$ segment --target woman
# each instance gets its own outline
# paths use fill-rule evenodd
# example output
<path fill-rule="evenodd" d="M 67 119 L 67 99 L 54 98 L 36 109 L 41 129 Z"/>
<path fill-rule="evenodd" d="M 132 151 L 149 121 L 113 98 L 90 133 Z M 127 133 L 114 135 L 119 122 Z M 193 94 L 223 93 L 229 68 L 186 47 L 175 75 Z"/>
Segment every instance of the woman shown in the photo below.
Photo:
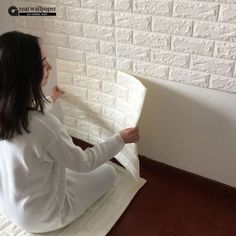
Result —
<path fill-rule="evenodd" d="M 47 232 L 61 228 L 69 224 L 76 219 L 100 197 L 106 192 L 115 180 L 115 172 L 114 168 L 105 163 L 120 151 L 125 143 L 138 142 L 139 134 L 137 128 L 124 129 L 105 142 L 84 151 L 73 144 L 71 137 L 67 134 L 59 120 L 52 115 L 43 111 L 46 99 L 40 86 L 46 86 L 51 66 L 47 61 L 45 54 L 39 43 L 39 39 L 34 36 L 14 31 L 6 33 L 0 36 L 0 159 L 0 210 L 10 220 L 27 231 L 37 233 Z M 55 86 L 51 96 L 53 101 L 61 96 L 62 92 Z"/>

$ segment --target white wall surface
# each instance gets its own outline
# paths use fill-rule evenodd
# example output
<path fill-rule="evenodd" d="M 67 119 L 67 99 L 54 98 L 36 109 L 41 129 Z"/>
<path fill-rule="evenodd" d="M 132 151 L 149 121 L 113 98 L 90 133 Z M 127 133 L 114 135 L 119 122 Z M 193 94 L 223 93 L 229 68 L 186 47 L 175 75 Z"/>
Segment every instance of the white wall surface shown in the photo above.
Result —
<path fill-rule="evenodd" d="M 107 82 L 114 82 L 113 72 L 117 69 L 136 74 L 140 77 L 149 79 L 141 79 L 148 89 L 143 112 L 139 124 L 142 138 L 139 144 L 139 152 L 148 157 L 183 169 L 236 187 L 236 169 L 235 148 L 236 132 L 235 127 L 236 117 L 235 104 L 236 94 L 224 93 L 212 89 L 235 93 L 236 89 L 236 0 L 195 1 L 183 0 L 148 0 L 77 0 L 63 1 L 46 0 L 35 1 L 26 1 L 11 1 L 16 5 L 49 5 L 57 4 L 57 17 L 35 17 L 15 18 L 17 29 L 37 35 L 43 38 L 44 44 L 48 51 L 49 59 L 57 70 L 54 74 L 62 86 L 69 88 L 82 100 L 95 103 L 99 116 L 103 106 L 97 95 L 97 101 L 92 100 L 88 94 L 94 93 L 104 97 L 112 94 L 107 94 Z M 72 121 L 80 122 L 82 115 L 72 111 L 67 117 L 68 124 Z M 75 130 L 82 133 L 78 126 Z"/>
<path fill-rule="evenodd" d="M 139 123 L 141 135 L 141 140 L 139 144 L 139 153 L 156 160 L 199 175 L 236 187 L 236 147 L 235 143 L 236 139 L 236 96 L 233 94 L 228 94 L 212 90 L 194 87 L 162 80 L 152 81 L 141 79 L 147 88 L 147 94 L 142 114 Z"/>

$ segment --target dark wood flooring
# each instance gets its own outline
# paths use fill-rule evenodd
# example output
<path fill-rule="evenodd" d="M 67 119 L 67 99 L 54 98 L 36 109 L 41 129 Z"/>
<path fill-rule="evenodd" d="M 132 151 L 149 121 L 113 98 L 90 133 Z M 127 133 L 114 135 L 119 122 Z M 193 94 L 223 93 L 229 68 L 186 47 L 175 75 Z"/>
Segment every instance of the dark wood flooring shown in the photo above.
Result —
<path fill-rule="evenodd" d="M 236 190 L 234 189 L 176 169 L 147 159 L 143 157 L 141 159 L 141 176 L 148 180 L 147 182 L 134 198 L 126 210 L 109 233 L 108 236 L 236 236 Z M 78 141 L 74 142 L 85 148 L 87 145 Z"/>
<path fill-rule="evenodd" d="M 199 177 L 189 175 L 177 171 L 164 165 L 159 165 L 141 158 L 141 176 L 148 181 L 135 197 L 125 212 L 107 236 L 186 236 L 236 236 L 236 199 L 235 192 L 230 189 L 226 189 L 217 184 L 207 182 Z"/>

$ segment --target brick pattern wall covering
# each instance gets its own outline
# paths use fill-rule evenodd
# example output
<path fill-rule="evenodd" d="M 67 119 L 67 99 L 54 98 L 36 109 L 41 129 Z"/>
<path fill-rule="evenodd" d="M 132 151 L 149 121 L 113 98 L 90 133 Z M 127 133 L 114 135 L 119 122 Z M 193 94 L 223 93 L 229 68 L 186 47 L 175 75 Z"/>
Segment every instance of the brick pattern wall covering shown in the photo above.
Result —
<path fill-rule="evenodd" d="M 63 102 L 64 121 L 74 135 L 86 140 L 87 134 L 86 122 L 92 122 L 93 118 L 87 113 L 88 106 L 90 114 L 101 117 L 100 121 L 114 129 L 114 122 L 107 118 L 106 107 L 115 108 L 116 104 L 115 94 L 125 92 L 114 89 L 116 82 L 116 70 L 128 72 L 147 77 L 152 80 L 164 79 L 210 89 L 221 90 L 227 92 L 236 92 L 236 0 L 204 0 L 200 1 L 180 0 L 46 0 L 26 0 L 24 1 L 11 1 L 16 7 L 34 5 L 57 6 L 57 17 L 15 17 L 16 29 L 38 35 L 43 39 L 44 46 L 53 65 L 57 68 L 56 73 L 59 84 L 70 94 Z M 99 128 L 95 126 L 88 130 L 95 135 L 99 133 Z M 76 104 L 78 100 L 84 104 L 84 109 L 77 109 Z M 76 128 L 81 131 L 76 135 Z M 78 119 L 83 123 L 77 124 Z"/>
<path fill-rule="evenodd" d="M 202 87 L 230 92 L 236 92 L 236 71 L 235 67 L 236 53 L 236 0 L 195 1 L 183 0 L 69 0 L 65 1 L 59 0 L 47 0 L 35 1 L 30 0 L 26 1 L 12 1 L 16 6 L 45 5 L 57 5 L 57 17 L 16 17 L 16 24 L 20 30 L 30 30 L 43 38 L 47 48 L 57 56 L 59 67 L 59 76 L 60 82 L 72 84 L 72 77 L 81 75 L 87 77 L 94 73 L 87 70 L 113 70 L 117 69 L 148 77 L 153 80 L 162 79 L 180 82 Z"/>

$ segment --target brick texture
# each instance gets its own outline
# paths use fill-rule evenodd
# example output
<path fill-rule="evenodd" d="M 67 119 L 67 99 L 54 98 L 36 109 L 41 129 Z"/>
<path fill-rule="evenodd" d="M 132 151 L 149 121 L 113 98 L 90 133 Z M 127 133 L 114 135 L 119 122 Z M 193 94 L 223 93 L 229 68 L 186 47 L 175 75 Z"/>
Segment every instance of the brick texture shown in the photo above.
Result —
<path fill-rule="evenodd" d="M 64 123 L 70 132 L 90 141 L 96 137 L 105 137 L 126 122 L 123 116 L 124 108 L 127 112 L 133 109 L 126 103 L 132 101 L 132 94 L 130 89 L 117 82 L 116 69 L 129 72 L 154 80 L 161 79 L 178 82 L 200 87 L 234 93 L 236 92 L 236 0 L 206 0 L 202 1 L 194 0 L 74 0 L 65 1 L 59 0 L 42 0 L 39 4 L 48 6 L 57 5 L 57 17 L 20 17 L 14 18 L 18 30 L 37 35 L 43 39 L 43 43 L 48 55 L 56 60 L 57 78 L 60 86 L 66 90 L 67 94 L 63 102 Z M 20 1 L 11 1 L 15 6 L 26 5 L 39 5 L 37 0 L 22 0 Z M 107 129 L 100 129 L 96 124 L 108 124 Z M 88 126 L 93 123 L 93 128 Z"/>

